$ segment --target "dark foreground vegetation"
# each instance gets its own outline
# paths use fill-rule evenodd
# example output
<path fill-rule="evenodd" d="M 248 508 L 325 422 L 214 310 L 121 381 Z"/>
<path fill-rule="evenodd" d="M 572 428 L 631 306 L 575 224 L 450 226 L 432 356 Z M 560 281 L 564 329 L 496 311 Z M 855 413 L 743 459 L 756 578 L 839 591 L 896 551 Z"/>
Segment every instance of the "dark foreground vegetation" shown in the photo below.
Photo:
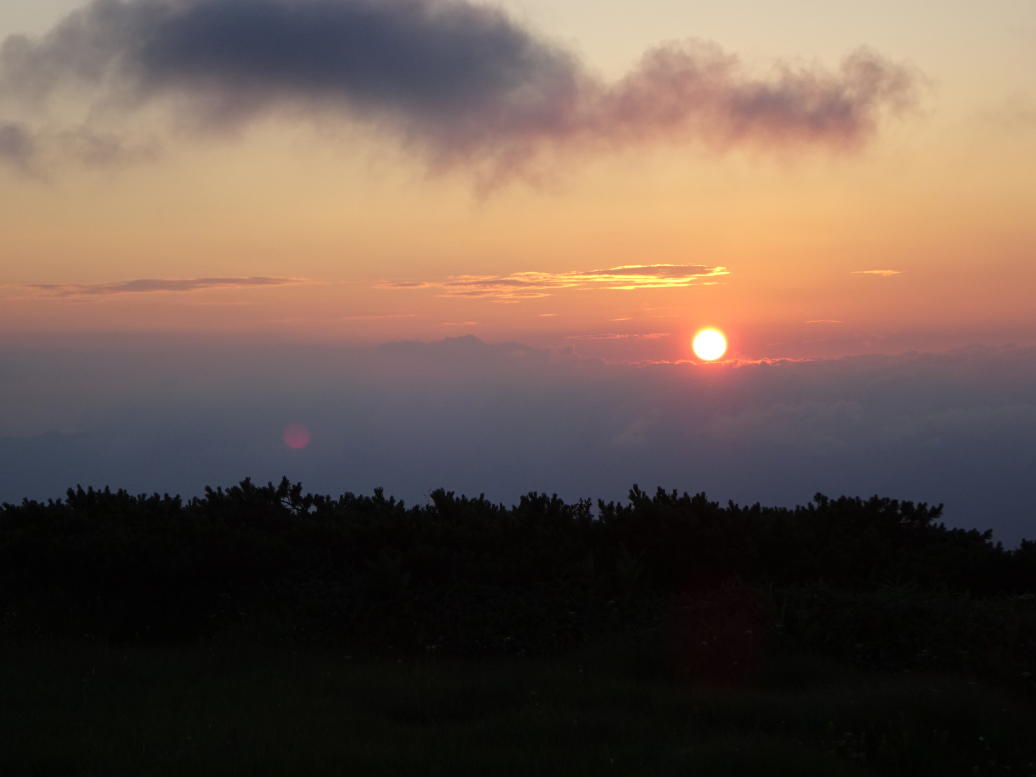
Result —
<path fill-rule="evenodd" d="M 428 505 L 408 507 L 386 496 L 310 496 L 289 482 L 262 487 L 246 482 L 193 499 L 77 489 L 59 501 L 4 506 L 0 511 L 0 732 L 0 774 L 529 774 L 1036 775 L 1036 542 L 1005 551 L 986 533 L 944 527 L 937 507 L 885 499 L 826 499 L 793 509 L 720 505 L 700 496 L 632 491 L 628 503 L 573 503 L 533 493 L 512 508 L 436 491 Z"/>

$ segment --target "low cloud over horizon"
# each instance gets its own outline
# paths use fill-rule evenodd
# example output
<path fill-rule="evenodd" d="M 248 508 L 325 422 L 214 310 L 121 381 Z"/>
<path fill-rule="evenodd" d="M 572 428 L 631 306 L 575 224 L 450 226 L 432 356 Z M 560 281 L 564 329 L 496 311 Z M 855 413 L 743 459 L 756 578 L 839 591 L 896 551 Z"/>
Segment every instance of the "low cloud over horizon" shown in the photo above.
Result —
<path fill-rule="evenodd" d="M 948 352 L 716 365 L 671 364 L 645 365 L 612 364 L 513 343 L 492 344 L 467 335 L 434 342 L 396 342 L 373 348 L 142 338 L 117 344 L 101 338 L 66 345 L 0 346 L 0 389 L 7 412 L 0 420 L 0 501 L 55 497 L 77 484 L 194 495 L 206 485 L 227 485 L 248 476 L 264 482 L 286 476 L 317 492 L 370 492 L 375 486 L 413 503 L 440 487 L 508 503 L 531 489 L 569 497 L 622 498 L 630 485 L 707 492 L 712 499 L 779 504 L 807 503 L 815 493 L 882 496 L 946 504 L 947 523 L 993 530 L 1008 544 L 1036 534 L 1029 484 L 1036 461 L 1036 350 L 1029 348 L 977 348 Z M 307 427 L 313 443 L 301 451 L 285 447 L 281 433 L 292 424 Z"/>
<path fill-rule="evenodd" d="M 920 77 L 913 69 L 862 47 L 848 55 L 837 69 L 778 61 L 767 72 L 753 72 L 716 44 L 695 39 L 665 43 L 648 51 L 625 76 L 611 83 L 595 77 L 573 52 L 519 22 L 497 7 L 456 0 L 98 0 L 67 16 L 43 37 L 8 36 L 0 46 L 0 108 L 23 118 L 0 117 L 0 157 L 19 169 L 30 168 L 62 139 L 45 132 L 47 109 L 66 99 L 87 100 L 87 115 L 130 115 L 163 101 L 173 108 L 177 124 L 205 131 L 237 128 L 273 113 L 321 121 L 342 118 L 391 132 L 408 148 L 417 147 L 434 169 L 474 168 L 486 182 L 525 172 L 541 154 L 572 146 L 607 148 L 662 139 L 724 147 L 737 144 L 776 147 L 803 145 L 852 148 L 868 140 L 884 115 L 901 113 L 917 105 Z M 111 159 L 132 142 L 105 136 Z"/>

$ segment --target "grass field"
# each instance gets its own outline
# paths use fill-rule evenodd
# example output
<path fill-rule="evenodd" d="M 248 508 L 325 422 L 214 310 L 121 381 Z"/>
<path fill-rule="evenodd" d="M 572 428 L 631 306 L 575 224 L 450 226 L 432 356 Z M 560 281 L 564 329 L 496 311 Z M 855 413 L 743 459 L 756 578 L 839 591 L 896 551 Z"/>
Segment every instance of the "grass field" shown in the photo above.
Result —
<path fill-rule="evenodd" d="M 797 775 L 1036 775 L 1035 718 L 1031 705 L 1004 692 L 956 678 L 854 675 L 825 663 L 801 658 L 777 661 L 745 688 L 703 688 L 611 655 L 576 655 L 553 661 L 518 660 L 473 662 L 361 660 L 327 653 L 246 649 L 219 643 L 168 649 L 123 648 L 93 644 L 63 645 L 52 643 L 0 647 L 0 775 L 105 775 L 451 775 Z"/>

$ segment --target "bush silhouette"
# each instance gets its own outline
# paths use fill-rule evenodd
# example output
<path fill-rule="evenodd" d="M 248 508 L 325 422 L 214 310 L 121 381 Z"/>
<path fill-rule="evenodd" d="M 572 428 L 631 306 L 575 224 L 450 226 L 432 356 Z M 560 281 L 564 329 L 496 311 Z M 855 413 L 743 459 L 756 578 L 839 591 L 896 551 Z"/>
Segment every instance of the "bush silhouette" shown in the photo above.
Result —
<path fill-rule="evenodd" d="M 247 479 L 229 488 L 208 488 L 194 499 L 77 487 L 61 499 L 0 507 L 0 628 L 6 634 L 85 635 L 124 641 L 184 642 L 235 632 L 259 639 L 348 646 L 350 650 L 433 652 L 453 655 L 544 654 L 603 638 L 657 646 L 658 655 L 731 677 L 757 662 L 758 651 L 792 648 L 823 652 L 880 667 L 942 667 L 1019 677 L 1032 670 L 1036 644 L 1036 542 L 1005 550 L 986 532 L 948 528 L 940 522 L 941 507 L 882 498 L 817 497 L 795 509 L 719 504 L 700 494 L 632 489 L 626 502 L 567 501 L 532 492 L 510 507 L 441 490 L 433 492 L 429 504 L 408 506 L 377 489 L 371 496 L 308 494 L 299 483 L 256 484 Z M 725 652 L 741 663 L 736 670 L 715 663 Z M 738 628 L 752 636 L 732 642 Z"/>

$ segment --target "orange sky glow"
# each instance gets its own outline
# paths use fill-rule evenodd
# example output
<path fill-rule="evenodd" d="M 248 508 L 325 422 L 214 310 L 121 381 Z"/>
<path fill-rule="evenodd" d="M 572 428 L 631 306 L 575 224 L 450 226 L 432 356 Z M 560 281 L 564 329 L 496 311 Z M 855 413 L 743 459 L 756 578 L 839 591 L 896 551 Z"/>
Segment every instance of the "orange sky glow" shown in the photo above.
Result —
<path fill-rule="evenodd" d="M 1028 76 L 1036 64 L 1036 11 L 1030 2 L 1006 2 L 980 22 L 970 4 L 950 1 L 939 15 L 940 36 L 907 33 L 923 6 L 879 2 L 862 21 L 848 2 L 820 12 L 806 1 L 788 4 L 776 29 L 756 4 L 736 3 L 725 13 L 652 0 L 622 38 L 621 3 L 504 4 L 509 26 L 527 31 L 554 68 L 573 67 L 582 112 L 524 130 L 524 115 L 484 132 L 408 104 L 374 117 L 327 103 L 323 91 L 288 99 L 273 72 L 271 94 L 249 97 L 263 108 L 222 123 L 192 113 L 194 80 L 177 70 L 177 91 L 135 100 L 72 74 L 27 94 L 25 85 L 48 55 L 46 32 L 81 4 L 54 0 L 47 4 L 16 2 L 0 9 L 0 36 L 8 36 L 0 79 L 0 334 L 6 337 L 70 333 L 212 333 L 354 344 L 472 334 L 628 361 L 689 358 L 688 335 L 708 321 L 725 328 L 738 358 L 802 358 L 1036 340 L 1036 222 L 1031 213 L 1036 166 L 1036 93 Z M 716 73 L 715 82 L 683 84 L 683 96 L 666 93 L 655 76 L 681 77 L 704 61 Z M 768 89 L 773 100 L 803 99 L 777 114 L 739 112 L 746 96 Z M 833 119 L 815 114 L 830 96 L 857 102 Z M 964 71 L 953 50 L 967 38 L 974 66 Z M 750 8 L 762 23 L 740 24 L 738 11 Z M 400 128 L 390 124 L 401 109 L 415 112 Z"/>

